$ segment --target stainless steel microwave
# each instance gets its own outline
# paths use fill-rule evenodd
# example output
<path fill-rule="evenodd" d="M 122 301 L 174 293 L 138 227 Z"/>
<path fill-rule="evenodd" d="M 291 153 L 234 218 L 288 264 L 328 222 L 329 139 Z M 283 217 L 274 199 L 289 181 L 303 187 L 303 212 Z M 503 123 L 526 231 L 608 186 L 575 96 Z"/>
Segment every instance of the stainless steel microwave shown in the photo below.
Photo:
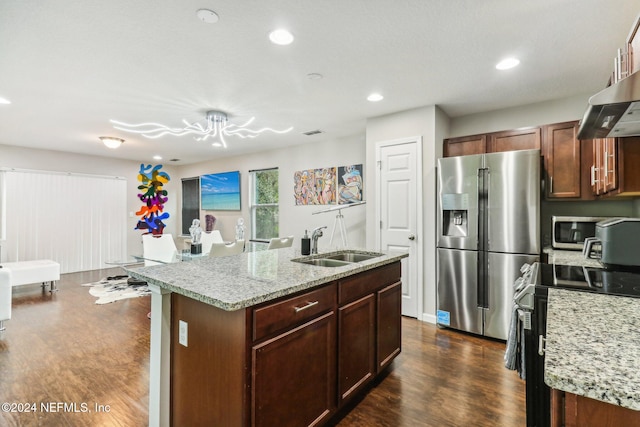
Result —
<path fill-rule="evenodd" d="M 586 238 L 595 236 L 596 225 L 598 222 L 610 219 L 610 217 L 585 217 L 563 216 L 552 216 L 552 246 L 556 249 L 582 250 Z"/>

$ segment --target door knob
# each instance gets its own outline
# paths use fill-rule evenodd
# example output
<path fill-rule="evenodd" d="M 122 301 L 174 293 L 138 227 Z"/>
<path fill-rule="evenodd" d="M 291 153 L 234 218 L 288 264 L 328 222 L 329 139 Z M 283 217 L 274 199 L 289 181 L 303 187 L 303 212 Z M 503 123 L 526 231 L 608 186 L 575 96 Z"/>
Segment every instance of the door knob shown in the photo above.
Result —
<path fill-rule="evenodd" d="M 412 235 L 409 235 L 408 239 L 413 241 L 414 239 L 415 241 L 416 236 L 414 234 L 410 234 Z"/>

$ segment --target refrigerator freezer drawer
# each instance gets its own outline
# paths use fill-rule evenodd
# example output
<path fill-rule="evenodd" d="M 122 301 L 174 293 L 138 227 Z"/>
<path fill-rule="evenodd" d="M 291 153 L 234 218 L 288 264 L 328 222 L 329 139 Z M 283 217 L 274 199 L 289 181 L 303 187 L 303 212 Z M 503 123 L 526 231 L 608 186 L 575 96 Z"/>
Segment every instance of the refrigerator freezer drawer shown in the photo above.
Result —
<path fill-rule="evenodd" d="M 507 339 L 513 308 L 514 282 L 521 274 L 520 269 L 525 262 L 531 264 L 539 260 L 539 256 L 535 255 L 510 254 L 496 253 L 488 253 L 488 284 L 487 288 L 488 298 L 488 309 L 485 310 L 484 329 L 485 336 L 505 340 Z"/>
<path fill-rule="evenodd" d="M 439 248 L 438 253 L 437 309 L 439 324 L 456 329 L 478 334 L 482 334 L 482 309 L 478 307 L 477 271 L 478 267 L 478 252 L 462 250 Z"/>

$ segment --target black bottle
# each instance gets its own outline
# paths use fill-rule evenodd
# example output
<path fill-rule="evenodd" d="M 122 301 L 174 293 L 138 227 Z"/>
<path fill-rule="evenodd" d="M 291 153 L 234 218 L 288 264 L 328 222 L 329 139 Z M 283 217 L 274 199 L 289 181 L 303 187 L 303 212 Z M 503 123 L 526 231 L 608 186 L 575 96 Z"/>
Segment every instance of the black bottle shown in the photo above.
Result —
<path fill-rule="evenodd" d="M 307 230 L 305 230 L 305 233 L 301 240 L 301 251 L 302 255 L 309 255 L 310 253 L 310 239 L 308 235 Z"/>

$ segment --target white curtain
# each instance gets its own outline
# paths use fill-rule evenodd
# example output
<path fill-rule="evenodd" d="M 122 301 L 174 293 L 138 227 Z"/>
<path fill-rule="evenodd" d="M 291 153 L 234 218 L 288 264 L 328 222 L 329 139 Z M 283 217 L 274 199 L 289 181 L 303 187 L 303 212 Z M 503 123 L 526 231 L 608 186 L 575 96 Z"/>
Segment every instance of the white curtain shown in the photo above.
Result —
<path fill-rule="evenodd" d="M 106 262 L 126 259 L 126 229 L 127 225 L 126 180 L 120 178 L 50 172 L 6 170 L 4 178 L 4 199 L 6 203 L 6 241 L 2 243 L 2 261 L 18 261 L 42 259 L 50 259 L 60 263 L 62 273 L 91 270 L 107 267 Z"/>

